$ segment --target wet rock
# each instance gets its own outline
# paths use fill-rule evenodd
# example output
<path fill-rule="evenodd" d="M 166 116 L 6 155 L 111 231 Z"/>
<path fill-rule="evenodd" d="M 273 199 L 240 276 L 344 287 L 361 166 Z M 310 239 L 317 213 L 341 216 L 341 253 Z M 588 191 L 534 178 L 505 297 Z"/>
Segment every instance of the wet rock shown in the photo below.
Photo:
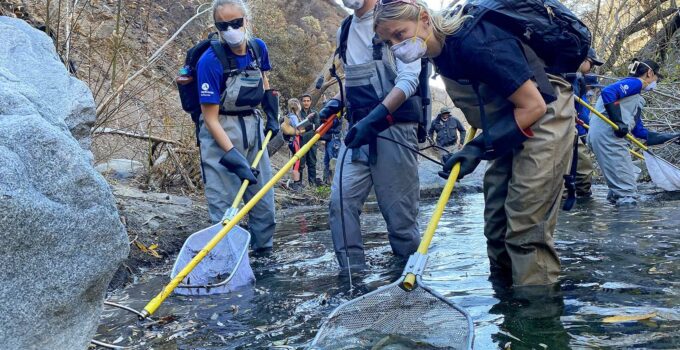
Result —
<path fill-rule="evenodd" d="M 103 174 L 107 174 L 111 176 L 116 179 L 128 179 L 134 177 L 144 170 L 144 165 L 140 162 L 128 159 L 113 159 L 104 163 L 97 165 L 95 169 Z"/>
<path fill-rule="evenodd" d="M 0 46 L 0 217 L 0 264 L 4 273 L 0 289 L 0 343 L 3 349 L 85 349 L 94 334 L 107 285 L 117 267 L 128 252 L 128 241 L 119 217 L 112 194 L 105 180 L 91 165 L 89 130 L 94 120 L 94 105 L 92 95 L 83 83 L 69 76 L 56 54 L 51 40 L 43 33 L 16 19 L 0 17 L 0 36 L 3 42 Z"/>

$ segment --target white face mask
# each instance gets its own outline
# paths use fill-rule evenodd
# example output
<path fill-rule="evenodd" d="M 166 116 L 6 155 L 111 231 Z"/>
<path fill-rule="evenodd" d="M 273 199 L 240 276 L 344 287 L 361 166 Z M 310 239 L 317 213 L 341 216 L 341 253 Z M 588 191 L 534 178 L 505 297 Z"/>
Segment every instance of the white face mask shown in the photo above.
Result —
<path fill-rule="evenodd" d="M 424 57 L 427 51 L 427 41 L 430 36 L 425 39 L 418 37 L 418 33 L 420 26 L 419 22 L 416 31 L 415 36 L 409 39 L 403 41 L 391 47 L 391 49 L 396 58 L 407 64 L 411 63 L 415 61 Z"/>
<path fill-rule="evenodd" d="M 364 0 L 343 0 L 343 2 L 344 6 L 350 9 L 355 10 L 362 8 L 364 5 Z"/>
<path fill-rule="evenodd" d="M 426 41 L 419 37 L 413 37 L 391 47 L 391 49 L 396 58 L 407 64 L 411 63 L 425 56 L 427 48 Z"/>
<path fill-rule="evenodd" d="M 657 83 L 658 82 L 654 81 L 653 82 L 649 84 L 649 85 L 644 88 L 645 91 L 651 91 L 655 89 L 657 85 Z"/>
<path fill-rule="evenodd" d="M 230 28 L 226 31 L 221 32 L 223 38 L 227 44 L 231 47 L 237 47 L 241 45 L 245 39 L 245 34 L 242 30 Z"/>

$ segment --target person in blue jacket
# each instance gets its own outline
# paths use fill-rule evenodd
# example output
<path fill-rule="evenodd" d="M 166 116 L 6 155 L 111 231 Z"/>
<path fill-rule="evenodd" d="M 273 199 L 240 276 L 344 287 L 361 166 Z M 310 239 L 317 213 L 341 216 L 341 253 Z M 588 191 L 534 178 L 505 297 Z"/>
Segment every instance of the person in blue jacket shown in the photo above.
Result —
<path fill-rule="evenodd" d="M 651 60 L 635 61 L 629 67 L 630 76 L 605 87 L 597 101 L 595 108 L 610 119 L 618 127 L 617 131 L 599 118 L 591 118 L 590 130 L 587 139 L 602 171 L 609 189 L 607 199 L 618 206 L 628 206 L 637 204 L 637 187 L 636 182 L 641 170 L 635 166 L 629 153 L 629 145 L 625 138 L 628 133 L 632 131 L 633 136 L 647 141 L 647 145 L 655 145 L 664 143 L 680 136 L 679 134 L 660 133 L 647 130 L 642 120 L 642 112 L 646 102 L 640 93 L 653 90 L 661 77 L 659 64 Z"/>
<path fill-rule="evenodd" d="M 242 0 L 214 0 L 212 6 L 215 25 L 220 32 L 220 42 L 205 51 L 197 64 L 197 78 L 202 114 L 199 120 L 199 134 L 202 170 L 205 183 L 205 190 L 211 222 L 217 223 L 223 220 L 226 211 L 230 206 L 244 180 L 249 180 L 250 184 L 243 197 L 246 201 L 250 200 L 273 175 L 267 151 L 263 155 L 256 169 L 251 169 L 251 165 L 261 147 L 265 133 L 271 131 L 274 136 L 280 129 L 278 122 L 278 97 L 276 92 L 270 88 L 266 73 L 271 69 L 267 48 L 262 40 L 250 37 L 250 14 L 247 4 Z M 248 223 L 249 231 L 253 233 L 251 244 L 254 251 L 268 251 L 272 248 L 275 223 L 274 190 L 269 190 L 250 212 Z M 221 62 L 229 59 L 236 62 L 227 72 Z M 261 105 L 267 115 L 263 123 L 256 108 Z"/>

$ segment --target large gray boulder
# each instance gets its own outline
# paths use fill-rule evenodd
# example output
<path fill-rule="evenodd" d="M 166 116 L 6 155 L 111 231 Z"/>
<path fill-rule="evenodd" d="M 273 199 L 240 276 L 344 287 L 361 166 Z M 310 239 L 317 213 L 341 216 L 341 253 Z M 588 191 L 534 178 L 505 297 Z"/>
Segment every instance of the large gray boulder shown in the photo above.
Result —
<path fill-rule="evenodd" d="M 126 233 L 119 219 L 113 196 L 107 183 L 92 167 L 89 154 L 89 127 L 94 121 L 94 105 L 92 95 L 83 83 L 70 77 L 61 63 L 49 37 L 20 20 L 0 17 L 0 139 L 0 269 L 3 275 L 0 285 L 0 344 L 2 349 L 85 349 L 95 332 L 107 286 L 115 270 L 128 253 L 129 248 Z"/>

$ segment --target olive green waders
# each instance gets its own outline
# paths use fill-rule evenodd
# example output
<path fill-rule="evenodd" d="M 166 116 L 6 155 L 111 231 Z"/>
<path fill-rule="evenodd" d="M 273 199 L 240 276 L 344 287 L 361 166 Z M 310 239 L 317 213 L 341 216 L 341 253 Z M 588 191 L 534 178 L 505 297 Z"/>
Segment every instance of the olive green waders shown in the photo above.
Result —
<path fill-rule="evenodd" d="M 487 239 L 487 252 L 490 260 L 492 272 L 498 272 L 505 277 L 511 275 L 514 286 L 545 285 L 557 282 L 560 270 L 560 263 L 554 245 L 553 234 L 555 229 L 563 185 L 563 177 L 568 171 L 572 156 L 575 124 L 574 119 L 575 112 L 572 88 L 565 80 L 550 76 L 557 100 L 547 105 L 547 113 L 531 126 L 534 136 L 525 141 L 521 147 L 502 157 L 490 162 L 484 180 L 485 212 L 485 235 Z M 444 79 L 449 93 L 457 107 L 462 109 L 469 123 L 474 127 L 481 127 L 477 97 L 471 86 Z M 485 104 L 486 116 L 490 125 L 498 118 L 506 118 L 512 115 L 514 107 L 509 101 L 495 93 L 492 88 L 480 83 L 479 90 Z"/>

